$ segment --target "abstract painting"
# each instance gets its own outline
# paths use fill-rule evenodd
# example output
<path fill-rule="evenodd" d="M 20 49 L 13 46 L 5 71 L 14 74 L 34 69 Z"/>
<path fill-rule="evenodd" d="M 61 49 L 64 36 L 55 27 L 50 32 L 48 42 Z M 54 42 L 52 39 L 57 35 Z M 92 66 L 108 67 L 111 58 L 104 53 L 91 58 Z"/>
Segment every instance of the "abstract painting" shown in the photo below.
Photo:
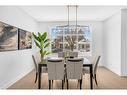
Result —
<path fill-rule="evenodd" d="M 18 29 L 18 49 L 20 50 L 27 49 L 31 49 L 32 47 L 32 33 L 22 29 Z"/>
<path fill-rule="evenodd" d="M 4 23 L 2 22 L 0 22 L 0 53 L 2 51 L 17 50 L 18 48 L 18 28 L 15 27 Z"/>

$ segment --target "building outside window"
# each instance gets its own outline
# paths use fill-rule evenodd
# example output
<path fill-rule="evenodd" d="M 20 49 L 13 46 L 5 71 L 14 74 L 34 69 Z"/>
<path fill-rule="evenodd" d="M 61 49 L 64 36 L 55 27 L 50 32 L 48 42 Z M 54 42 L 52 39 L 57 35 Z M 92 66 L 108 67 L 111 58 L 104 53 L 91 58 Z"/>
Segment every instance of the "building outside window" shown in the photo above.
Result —
<path fill-rule="evenodd" d="M 70 27 L 69 25 L 69 29 L 67 26 L 57 26 L 52 28 L 51 31 L 51 51 L 54 53 L 56 53 L 64 51 L 70 51 L 70 48 L 68 43 L 66 39 L 67 38 L 72 38 L 72 39 L 74 43 L 74 51 L 87 52 L 89 52 L 90 54 L 91 50 L 92 34 L 90 29 L 89 26 L 79 26 L 78 24 L 77 29 L 77 31 L 74 30 L 76 30 L 75 26 L 76 27 L 75 25 L 71 25 Z"/>

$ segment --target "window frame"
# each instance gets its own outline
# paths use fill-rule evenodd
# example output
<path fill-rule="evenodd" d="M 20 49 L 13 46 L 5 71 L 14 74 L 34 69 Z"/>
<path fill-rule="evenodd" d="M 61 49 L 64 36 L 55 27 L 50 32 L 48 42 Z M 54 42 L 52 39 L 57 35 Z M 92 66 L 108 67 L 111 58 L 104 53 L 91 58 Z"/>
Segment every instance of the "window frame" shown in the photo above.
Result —
<path fill-rule="evenodd" d="M 79 48 L 79 42 L 78 41 L 79 35 L 84 35 L 84 33 L 82 34 L 77 34 L 79 33 L 73 34 L 65 34 L 67 33 L 63 32 L 63 51 L 66 51 L 65 46 L 64 47 L 65 40 L 64 36 L 69 35 L 73 36 L 72 35 L 74 36 L 74 34 L 77 38 L 77 43 L 76 41 L 77 45 L 76 43 L 76 49 L 73 50 L 76 51 L 81 52 L 86 54 L 87 52 L 87 55 L 92 55 L 92 38 L 93 40 L 92 35 L 92 30 L 90 25 L 86 25 L 84 26 L 89 27 L 89 30 L 91 35 L 91 39 L 89 43 L 90 47 L 90 51 L 88 52 L 84 51 L 80 51 Z M 50 34 L 49 32 L 51 41 L 53 41 L 52 36 L 52 29 L 57 27 L 58 26 L 60 25 L 56 25 L 52 27 L 50 27 Z M 52 44 L 50 48 L 50 49 L 52 53 Z M 59 35 L 58 33 L 57 35 Z M 61 33 L 60 35 L 62 35 Z M 85 43 L 86 43 L 86 42 L 85 41 Z M 58 52 L 57 51 L 57 53 L 58 53 Z"/>

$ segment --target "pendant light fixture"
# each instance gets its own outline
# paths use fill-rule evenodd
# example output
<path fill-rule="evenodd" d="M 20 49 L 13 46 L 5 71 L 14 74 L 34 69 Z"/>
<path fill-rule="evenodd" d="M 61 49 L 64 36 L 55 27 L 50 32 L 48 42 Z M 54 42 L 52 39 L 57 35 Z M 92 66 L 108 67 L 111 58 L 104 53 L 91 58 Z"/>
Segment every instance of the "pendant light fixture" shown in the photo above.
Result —
<path fill-rule="evenodd" d="M 75 19 L 76 17 L 75 22 L 76 22 L 75 25 L 75 32 L 77 32 L 77 10 L 78 6 L 76 5 L 70 5 L 66 6 L 68 7 L 68 31 L 70 31 L 70 8 L 75 8 L 75 17 L 76 15 Z"/>

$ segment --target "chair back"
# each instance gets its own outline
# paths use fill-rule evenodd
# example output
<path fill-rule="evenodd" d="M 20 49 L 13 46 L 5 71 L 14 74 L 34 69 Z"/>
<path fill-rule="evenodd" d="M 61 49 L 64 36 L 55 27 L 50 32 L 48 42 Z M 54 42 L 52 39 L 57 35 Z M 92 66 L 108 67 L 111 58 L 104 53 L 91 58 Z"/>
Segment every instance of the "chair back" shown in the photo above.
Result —
<path fill-rule="evenodd" d="M 41 62 L 41 57 L 39 52 L 35 53 L 37 54 L 32 55 L 32 56 L 34 63 L 35 69 L 37 72 L 38 65 L 37 64 Z"/>
<path fill-rule="evenodd" d="M 83 62 L 83 58 L 73 58 L 75 59 L 69 58 L 71 59 L 67 59 L 66 67 L 67 71 L 67 79 L 81 79 L 82 78 L 82 74 Z"/>
<path fill-rule="evenodd" d="M 78 57 L 78 52 L 69 52 L 69 56 L 72 57 Z"/>
<path fill-rule="evenodd" d="M 32 58 L 34 62 L 35 69 L 37 72 L 37 63 L 36 63 L 34 55 L 32 55 Z"/>
<path fill-rule="evenodd" d="M 36 72 L 38 72 L 38 65 L 41 61 L 41 57 L 40 52 L 38 52 L 33 55 L 32 56 L 33 59 Z M 42 66 L 42 68 L 41 72 L 46 73 L 47 73 L 47 66 Z M 46 61 L 48 60 L 44 59 L 44 63 L 48 62 Z"/>
<path fill-rule="evenodd" d="M 48 59 L 47 61 L 48 75 L 49 80 L 58 80 L 56 79 L 61 80 L 65 79 L 64 78 L 64 64 L 63 60 L 59 59 L 54 59 L 56 60 L 52 59 Z"/>
<path fill-rule="evenodd" d="M 96 74 L 97 69 L 99 61 L 101 56 L 96 56 L 94 61 L 93 62 L 93 73 Z"/>
<path fill-rule="evenodd" d="M 58 57 L 63 57 L 64 59 L 65 55 L 65 52 L 58 52 Z"/>

